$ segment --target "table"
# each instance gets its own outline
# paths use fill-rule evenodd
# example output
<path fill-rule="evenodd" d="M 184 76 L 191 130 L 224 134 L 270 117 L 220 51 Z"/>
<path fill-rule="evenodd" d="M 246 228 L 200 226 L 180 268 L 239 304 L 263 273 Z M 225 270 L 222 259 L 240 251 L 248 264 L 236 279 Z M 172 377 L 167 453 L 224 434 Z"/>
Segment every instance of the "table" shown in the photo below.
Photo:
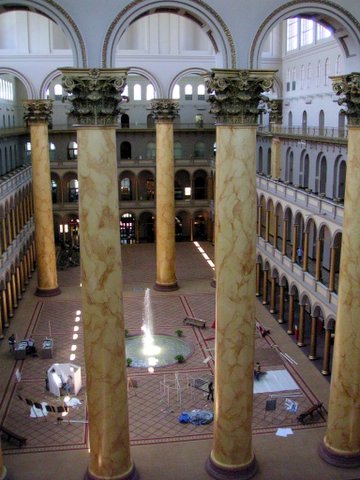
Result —
<path fill-rule="evenodd" d="M 28 345 L 28 343 L 26 340 L 22 340 L 15 345 L 14 351 L 14 355 L 16 360 L 21 360 L 26 358 L 26 349 Z"/>
<path fill-rule="evenodd" d="M 41 358 L 45 359 L 48 358 L 52 358 L 53 356 L 53 340 L 51 339 L 46 338 L 43 342 L 42 344 L 41 353 L 40 351 Z"/>

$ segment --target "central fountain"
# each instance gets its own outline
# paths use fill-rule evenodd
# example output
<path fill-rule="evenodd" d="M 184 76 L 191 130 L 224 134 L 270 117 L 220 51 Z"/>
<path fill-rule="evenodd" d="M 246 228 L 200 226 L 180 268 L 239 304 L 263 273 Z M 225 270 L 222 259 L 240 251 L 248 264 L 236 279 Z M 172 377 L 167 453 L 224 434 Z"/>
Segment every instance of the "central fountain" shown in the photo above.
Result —
<path fill-rule="evenodd" d="M 148 287 L 145 292 L 142 321 L 142 335 L 130 336 L 126 338 L 126 357 L 132 359 L 131 366 L 134 367 L 148 368 L 150 372 L 156 367 L 165 366 L 176 362 L 175 357 L 180 354 L 185 358 L 189 356 L 191 352 L 190 346 L 185 342 L 175 337 L 168 335 L 157 335 L 153 333 L 153 317 L 150 294 L 150 290 Z"/>

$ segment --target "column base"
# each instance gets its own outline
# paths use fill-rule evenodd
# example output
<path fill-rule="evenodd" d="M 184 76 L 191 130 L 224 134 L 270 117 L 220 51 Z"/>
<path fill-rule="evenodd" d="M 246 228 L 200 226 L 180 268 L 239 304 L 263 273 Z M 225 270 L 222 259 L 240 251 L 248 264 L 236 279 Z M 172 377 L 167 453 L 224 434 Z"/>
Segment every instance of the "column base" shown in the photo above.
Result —
<path fill-rule="evenodd" d="M 38 287 L 36 288 L 35 294 L 36 296 L 45 297 L 50 297 L 59 295 L 61 292 L 60 288 L 58 287 L 51 289 L 42 289 Z"/>
<path fill-rule="evenodd" d="M 301 342 L 297 342 L 297 346 L 302 347 L 306 346 L 305 345 L 305 343 Z"/>
<path fill-rule="evenodd" d="M 7 470 L 5 466 L 3 466 L 3 470 L 4 471 L 0 472 L 0 480 L 6 480 L 7 478 Z"/>
<path fill-rule="evenodd" d="M 174 284 L 160 284 L 156 282 L 153 288 L 157 291 L 167 292 L 174 291 L 180 289 L 176 281 Z"/>
<path fill-rule="evenodd" d="M 264 301 L 263 300 L 262 305 L 268 305 L 269 302 L 268 301 Z"/>
<path fill-rule="evenodd" d="M 289 335 L 293 335 L 294 333 L 294 331 L 290 330 L 288 330 L 287 333 Z"/>
<path fill-rule="evenodd" d="M 258 471 L 258 466 L 256 460 L 254 456 L 252 461 L 248 465 L 241 467 L 234 468 L 228 467 L 221 467 L 214 463 L 210 455 L 207 460 L 205 467 L 208 474 L 212 477 L 218 480 L 246 480 L 250 479 L 254 477 Z"/>
<path fill-rule="evenodd" d="M 273 314 L 277 313 L 276 312 L 276 310 L 272 309 L 270 309 L 270 313 Z"/>
<path fill-rule="evenodd" d="M 134 464 L 133 464 L 131 469 L 128 473 L 123 476 L 113 477 L 110 478 L 113 480 L 139 480 L 140 478 Z M 101 480 L 110 477 L 103 477 L 95 476 L 89 472 L 89 468 L 85 474 L 84 479 L 85 480 Z"/>
<path fill-rule="evenodd" d="M 329 375 L 330 373 L 330 371 L 328 370 L 321 370 L 321 374 L 325 376 Z"/>
<path fill-rule="evenodd" d="M 257 292 L 256 294 L 256 298 L 257 297 L 261 296 L 261 294 Z"/>
<path fill-rule="evenodd" d="M 216 288 L 216 280 L 212 279 L 210 285 L 212 286 L 210 287 Z"/>
<path fill-rule="evenodd" d="M 309 360 L 313 360 L 312 361 L 317 359 L 319 357 L 316 356 L 310 355 L 308 356 Z"/>
<path fill-rule="evenodd" d="M 360 454 L 353 454 L 355 455 L 347 454 L 340 454 L 332 450 L 328 447 L 322 442 L 319 447 L 318 453 L 321 458 L 327 463 L 340 468 L 355 468 L 360 467 Z"/>
<path fill-rule="evenodd" d="M 279 324 L 283 324 L 284 322 L 284 320 L 280 318 L 279 317 L 278 322 Z"/>

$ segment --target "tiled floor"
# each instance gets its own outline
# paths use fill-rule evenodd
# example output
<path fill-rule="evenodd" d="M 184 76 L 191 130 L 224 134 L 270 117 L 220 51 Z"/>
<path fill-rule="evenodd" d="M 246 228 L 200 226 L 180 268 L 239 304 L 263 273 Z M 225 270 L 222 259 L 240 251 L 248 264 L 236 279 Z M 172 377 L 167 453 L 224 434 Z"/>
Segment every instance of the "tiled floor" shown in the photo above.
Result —
<path fill-rule="evenodd" d="M 180 290 L 170 293 L 150 292 L 154 321 L 154 334 L 174 335 L 177 329 L 183 330 L 183 340 L 191 346 L 191 353 L 184 364 L 174 364 L 156 369 L 154 374 L 149 374 L 145 368 L 128 367 L 128 375 L 137 381 L 137 388 L 129 389 L 130 438 L 136 464 L 144 480 L 160 479 L 199 480 L 208 478 L 204 469 L 199 470 L 197 452 L 201 456 L 210 452 L 213 424 L 199 426 L 178 423 L 178 415 L 185 410 L 200 409 L 213 410 L 213 405 L 206 393 L 188 385 L 195 379 L 209 379 L 213 374 L 214 361 L 203 362 L 211 355 L 214 344 L 214 332 L 212 328 L 215 310 L 215 290 L 209 285 L 214 273 L 192 243 L 179 243 L 177 247 L 177 274 Z M 62 399 L 58 399 L 45 391 L 45 374 L 51 364 L 68 362 L 71 354 L 75 355 L 74 363 L 82 367 L 83 384 L 86 384 L 82 342 L 83 334 L 81 317 L 76 323 L 76 311 L 81 309 L 78 267 L 59 272 L 59 282 L 63 292 L 61 296 L 43 300 L 35 297 L 28 291 L 17 312 L 10 329 L 16 331 L 18 338 L 32 335 L 38 346 L 50 330 L 56 346 L 53 359 L 31 357 L 16 362 L 8 351 L 5 339 L 0 347 L 1 362 L 0 423 L 28 439 L 26 446 L 20 448 L 6 441 L 2 442 L 5 464 L 9 467 L 10 479 L 29 480 L 74 480 L 82 477 L 87 461 L 87 424 L 85 387 L 78 394 L 81 404 L 60 421 L 57 413 L 45 418 L 29 418 L 30 407 L 16 397 L 19 393 L 23 398 L 55 406 L 62 405 Z M 258 320 L 271 328 L 271 334 L 263 338 L 256 332 L 256 360 L 260 361 L 264 370 L 287 369 L 299 387 L 297 391 L 255 394 L 254 399 L 253 429 L 255 442 L 269 438 L 274 445 L 280 439 L 274 435 L 278 427 L 292 427 L 296 439 L 301 438 L 308 432 L 323 431 L 326 419 L 326 411 L 309 419 L 305 426 L 298 423 L 295 416 L 315 402 L 322 401 L 326 404 L 328 384 L 294 345 L 262 306 L 258 305 Z M 130 245 L 122 249 L 124 275 L 124 309 L 126 328 L 131 336 L 141 332 L 144 291 L 154 283 L 155 257 L 155 245 Z M 265 476 L 258 476 L 269 480 L 286 479 L 350 479 L 359 478 L 352 472 L 343 472 L 323 464 L 314 452 L 324 476 L 282 476 L 268 469 Z M 185 316 L 194 316 L 207 320 L 207 328 L 203 329 L 182 324 Z M 173 386 L 177 371 L 181 388 L 181 404 L 174 388 L 169 388 L 169 398 L 160 385 L 165 381 Z M 165 458 L 155 459 L 175 443 L 178 448 L 169 452 L 167 458 L 172 463 L 166 472 L 159 466 Z M 75 468 L 56 468 L 59 453 L 70 462 L 78 455 Z M 285 398 L 291 398 L 298 403 L 298 413 L 288 412 L 285 403 Z M 297 366 L 285 361 L 278 352 L 280 347 L 294 358 Z M 176 467 L 177 456 L 182 456 L 186 451 L 188 456 L 186 466 Z M 267 400 L 276 398 L 276 409 L 269 411 L 265 409 Z M 205 242 L 202 246 L 213 259 L 213 247 Z M 20 370 L 23 379 L 17 384 L 14 375 L 16 369 Z M 47 468 L 41 468 L 41 458 L 47 458 Z M 52 452 L 52 461 L 47 455 Z M 157 445 L 160 450 L 153 451 Z"/>

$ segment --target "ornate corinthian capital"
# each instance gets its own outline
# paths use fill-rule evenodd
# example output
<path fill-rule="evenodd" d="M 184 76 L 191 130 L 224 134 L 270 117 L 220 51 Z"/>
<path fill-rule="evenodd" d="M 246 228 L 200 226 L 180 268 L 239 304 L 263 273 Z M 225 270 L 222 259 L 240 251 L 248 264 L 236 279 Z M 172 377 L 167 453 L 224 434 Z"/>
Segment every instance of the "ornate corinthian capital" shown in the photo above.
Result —
<path fill-rule="evenodd" d="M 210 113 L 216 116 L 218 123 L 239 124 L 256 124 L 258 115 L 261 110 L 258 103 L 269 100 L 262 93 L 269 90 L 272 87 L 275 71 L 265 70 L 239 70 L 213 69 L 204 77 L 209 95 L 210 109 Z"/>
<path fill-rule="evenodd" d="M 127 74 L 128 69 L 93 69 L 71 68 L 62 68 L 62 86 L 69 95 L 62 100 L 69 100 L 71 104 L 71 109 L 69 114 L 75 117 L 77 123 L 83 125 L 106 125 L 115 124 L 120 113 L 120 102 L 127 101 L 127 97 L 121 97 L 126 84 Z"/>
<path fill-rule="evenodd" d="M 333 82 L 333 91 L 339 96 L 338 103 L 340 105 L 347 104 L 347 110 L 344 110 L 347 116 L 349 125 L 353 125 L 360 126 L 360 72 L 354 72 L 346 75 L 330 77 Z"/>
<path fill-rule="evenodd" d="M 151 102 L 151 108 L 153 117 L 157 121 L 174 120 L 178 115 L 179 106 L 179 102 L 177 102 L 171 99 L 156 99 Z"/>
<path fill-rule="evenodd" d="M 24 114 L 24 118 L 27 124 L 41 123 L 45 122 L 47 123 L 51 123 L 51 119 L 53 103 L 52 100 L 46 100 L 39 99 L 35 100 L 28 100 L 23 102 L 24 110 L 25 110 Z"/>

